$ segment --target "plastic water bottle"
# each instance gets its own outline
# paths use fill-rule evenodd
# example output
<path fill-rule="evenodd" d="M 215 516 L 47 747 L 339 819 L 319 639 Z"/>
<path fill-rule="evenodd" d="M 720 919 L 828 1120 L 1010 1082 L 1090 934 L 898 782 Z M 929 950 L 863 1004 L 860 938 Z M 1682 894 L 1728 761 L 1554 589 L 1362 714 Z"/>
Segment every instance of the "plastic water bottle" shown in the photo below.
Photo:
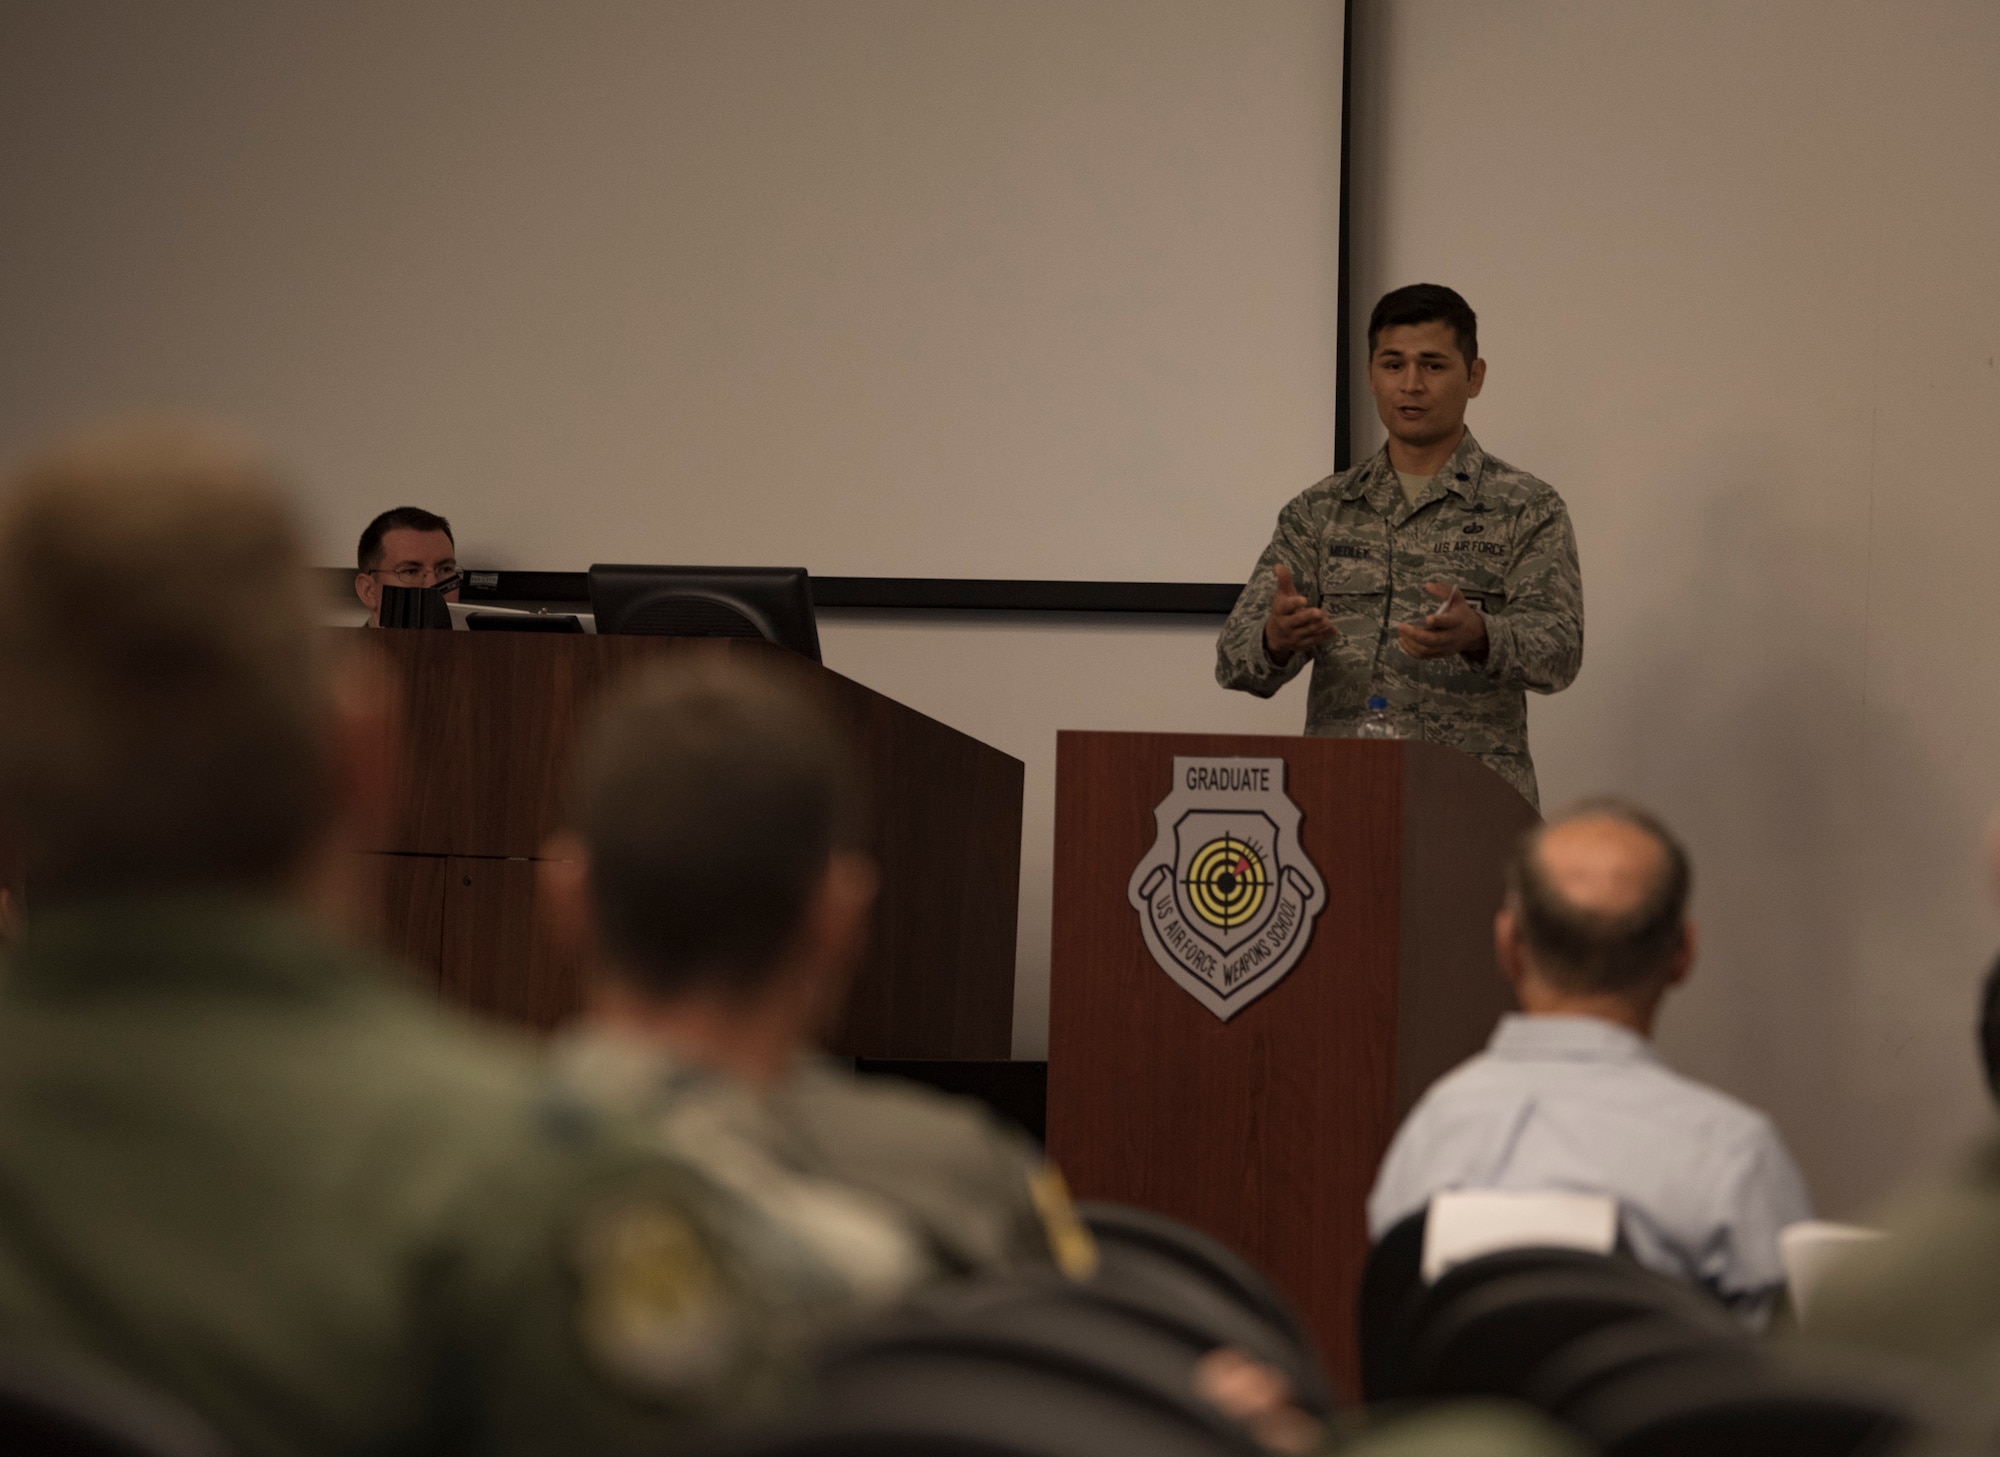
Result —
<path fill-rule="evenodd" d="M 1365 710 L 1356 733 L 1357 737 L 1367 739 L 1395 739 L 1401 737 L 1391 718 L 1386 697 L 1372 696 L 1367 699 Z"/>

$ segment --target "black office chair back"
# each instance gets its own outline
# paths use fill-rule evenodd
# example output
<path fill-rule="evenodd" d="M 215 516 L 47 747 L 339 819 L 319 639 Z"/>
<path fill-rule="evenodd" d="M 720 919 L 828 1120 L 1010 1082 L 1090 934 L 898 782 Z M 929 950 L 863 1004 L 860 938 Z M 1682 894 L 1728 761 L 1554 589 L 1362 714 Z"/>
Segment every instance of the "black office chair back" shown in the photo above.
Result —
<path fill-rule="evenodd" d="M 1369 1404 L 1385 1400 L 1402 1391 L 1408 1379 L 1399 1335 L 1425 1288 L 1421 1272 L 1428 1210 L 1426 1206 L 1398 1221 L 1371 1246 L 1364 1265 L 1357 1300 L 1356 1320 L 1363 1400 Z"/>
<path fill-rule="evenodd" d="M 1125 1245 L 1101 1260 L 1099 1270 L 1087 1281 L 1069 1286 L 1075 1297 L 1104 1305 L 1157 1327 L 1203 1351 L 1227 1345 L 1280 1370 L 1290 1382 L 1297 1405 L 1314 1415 L 1326 1418 L 1334 1411 L 1331 1390 L 1324 1370 L 1311 1348 L 1302 1348 L 1290 1331 L 1277 1325 L 1174 1260 L 1147 1249 Z"/>
<path fill-rule="evenodd" d="M 1614 1384 L 1646 1368 L 1666 1366 L 1689 1359 L 1706 1359 L 1749 1338 L 1719 1339 L 1716 1332 L 1664 1314 L 1617 1322 L 1581 1336 L 1545 1360 L 1521 1387 L 1522 1400 L 1553 1417 L 1565 1420 L 1572 1410 Z"/>
<path fill-rule="evenodd" d="M 1313 1342 L 1297 1312 L 1256 1267 L 1226 1244 L 1184 1223 L 1149 1210 L 1096 1201 L 1079 1203 L 1076 1211 L 1091 1232 L 1106 1263 L 1115 1263 L 1128 1251 L 1161 1257 L 1186 1271 L 1281 1332 L 1318 1364 Z"/>
<path fill-rule="evenodd" d="M 1426 1322 L 1413 1331 L 1408 1349 L 1409 1391 L 1412 1395 L 1520 1397 L 1545 1364 L 1580 1338 L 1610 1326 L 1647 1319 L 1672 1319 L 1727 1343 L 1739 1339 L 1723 1314 L 1673 1282 L 1622 1262 L 1601 1258 L 1597 1266 L 1527 1270 L 1462 1286 L 1447 1300 L 1429 1305 Z"/>
<path fill-rule="evenodd" d="M 1247 1431 L 1194 1390 L 1195 1365 L 1212 1345 L 1111 1306 L 1078 1287 L 1017 1280 L 994 1280 L 935 1291 L 899 1313 L 848 1333 L 825 1350 L 816 1375 L 820 1397 L 803 1421 L 773 1440 L 791 1444 L 757 1451 L 837 1452 L 865 1439 L 882 1451 L 977 1451 L 1037 1457 L 1128 1450 L 1255 1456 L 1259 1449 Z"/>
<path fill-rule="evenodd" d="M 805 1413 L 778 1430 L 737 1439 L 718 1449 L 713 1457 L 1098 1457 L 1128 1453 L 1160 1457 L 1265 1457 L 1254 1444 L 1189 1421 L 1181 1414 L 1058 1363 L 1043 1363 L 981 1351 L 913 1348 L 877 1354 L 864 1365 L 846 1370 Z"/>
<path fill-rule="evenodd" d="M 97 1364 L 80 1358 L 0 1348 L 0 1453 L 39 1457 L 225 1457 L 226 1447 L 203 1421 L 171 1398 Z"/>
<path fill-rule="evenodd" d="M 1798 1371 L 1753 1349 L 1719 1347 L 1709 1353 L 1643 1364 L 1571 1404 L 1565 1418 L 1607 1457 L 1867 1457 L 1875 1457 L 1905 1442 L 1918 1428 L 1910 1407 L 1861 1383 Z"/>

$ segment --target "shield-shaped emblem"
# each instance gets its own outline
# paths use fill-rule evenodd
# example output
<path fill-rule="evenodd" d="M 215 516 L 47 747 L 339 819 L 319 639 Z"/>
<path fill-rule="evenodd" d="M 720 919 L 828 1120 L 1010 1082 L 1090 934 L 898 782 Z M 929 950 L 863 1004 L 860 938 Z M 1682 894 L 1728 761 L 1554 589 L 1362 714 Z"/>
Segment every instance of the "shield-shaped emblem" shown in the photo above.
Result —
<path fill-rule="evenodd" d="M 1175 757 L 1173 789 L 1155 809 L 1157 841 L 1130 877 L 1128 897 L 1138 914 L 1149 951 L 1173 979 L 1218 1017 L 1227 1020 L 1276 985 L 1304 953 L 1325 897 L 1323 880 L 1300 846 L 1297 832 L 1302 813 L 1286 794 L 1284 759 Z"/>
<path fill-rule="evenodd" d="M 1188 925 L 1224 955 L 1256 936 L 1279 903 L 1272 886 L 1277 827 L 1267 814 L 1231 811 L 1190 810 L 1175 823 L 1176 856 L 1174 881 L 1178 908 Z"/>

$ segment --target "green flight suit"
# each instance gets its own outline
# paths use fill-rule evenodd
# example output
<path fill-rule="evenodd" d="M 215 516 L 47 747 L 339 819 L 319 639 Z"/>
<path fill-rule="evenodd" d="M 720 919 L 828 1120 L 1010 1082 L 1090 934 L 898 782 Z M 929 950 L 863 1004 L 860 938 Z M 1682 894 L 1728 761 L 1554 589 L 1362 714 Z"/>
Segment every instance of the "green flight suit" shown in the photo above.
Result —
<path fill-rule="evenodd" d="M 1580 670 L 1583 648 L 1583 600 L 1576 544 L 1564 503 L 1548 484 L 1484 452 L 1469 433 L 1415 503 L 1408 501 L 1384 448 L 1368 460 L 1307 488 L 1281 510 L 1275 532 L 1219 635 L 1216 675 L 1220 685 L 1268 698 L 1311 662 L 1305 733 L 1317 736 L 1354 735 L 1369 697 L 1382 696 L 1401 737 L 1445 743 L 1485 762 L 1535 804 L 1539 790 L 1528 747 L 1525 690 L 1548 694 L 1567 688 Z M 1483 657 L 1418 660 L 1400 649 L 1396 628 L 1421 621 L 1437 602 L 1422 590 L 1431 580 L 1455 585 L 1485 616 L 1489 642 Z M 1340 635 L 1277 666 L 1266 652 L 1263 635 L 1280 563 L 1288 566 L 1298 591 L 1330 618 Z"/>
<path fill-rule="evenodd" d="M 776 1379 L 743 1260 L 716 1235 L 732 1206 L 703 1180 L 550 1094 L 533 1048 L 443 1009 L 412 984 L 270 904 L 219 896 L 106 902 L 38 914 L 0 972 L 0 1340 L 95 1356 L 188 1403 L 244 1454 L 641 1451 L 767 1389 Z"/>

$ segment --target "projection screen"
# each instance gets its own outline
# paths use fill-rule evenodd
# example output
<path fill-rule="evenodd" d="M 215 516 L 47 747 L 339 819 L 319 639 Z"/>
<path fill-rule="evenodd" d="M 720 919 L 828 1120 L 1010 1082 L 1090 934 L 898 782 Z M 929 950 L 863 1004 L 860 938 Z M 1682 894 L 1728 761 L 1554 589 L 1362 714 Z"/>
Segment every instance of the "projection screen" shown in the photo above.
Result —
<path fill-rule="evenodd" d="M 77 420 L 142 406 L 200 410 L 243 422 L 296 466 L 319 554 L 339 565 L 376 509 L 415 502 L 453 517 L 467 564 L 573 571 L 597 560 L 804 564 L 816 574 L 1210 581 L 1240 580 L 1283 500 L 1333 467 L 1342 16 L 1339 0 L 502 0 L 302 6 L 30 0 L 0 12 L 0 436 L 8 453 Z"/>

